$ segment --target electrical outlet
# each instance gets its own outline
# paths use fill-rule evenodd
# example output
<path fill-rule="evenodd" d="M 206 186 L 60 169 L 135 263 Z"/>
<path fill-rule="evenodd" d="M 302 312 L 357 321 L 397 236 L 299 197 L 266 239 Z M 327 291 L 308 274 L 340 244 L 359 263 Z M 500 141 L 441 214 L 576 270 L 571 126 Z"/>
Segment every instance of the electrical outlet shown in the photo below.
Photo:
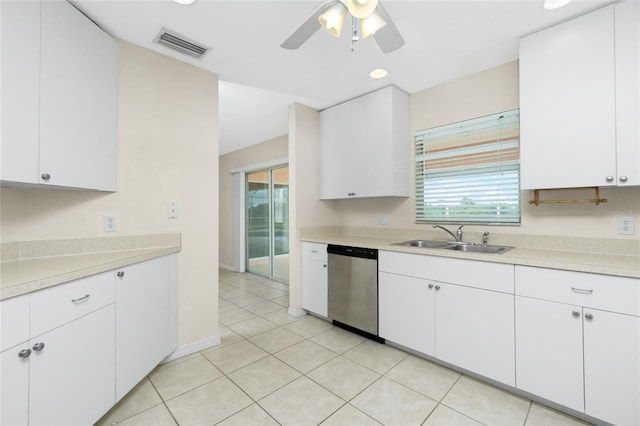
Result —
<path fill-rule="evenodd" d="M 104 215 L 103 218 L 103 226 L 104 232 L 116 232 L 117 230 L 117 217 L 114 215 Z"/>
<path fill-rule="evenodd" d="M 630 216 L 631 217 L 617 217 L 617 231 L 618 235 L 635 235 L 635 226 L 634 217 Z"/>
<path fill-rule="evenodd" d="M 388 215 L 384 214 L 380 214 L 379 216 L 378 214 L 378 224 L 381 225 L 388 225 Z"/>
<path fill-rule="evenodd" d="M 178 206 L 176 202 L 169 202 L 167 206 L 167 216 L 168 218 L 173 219 L 178 218 Z"/>

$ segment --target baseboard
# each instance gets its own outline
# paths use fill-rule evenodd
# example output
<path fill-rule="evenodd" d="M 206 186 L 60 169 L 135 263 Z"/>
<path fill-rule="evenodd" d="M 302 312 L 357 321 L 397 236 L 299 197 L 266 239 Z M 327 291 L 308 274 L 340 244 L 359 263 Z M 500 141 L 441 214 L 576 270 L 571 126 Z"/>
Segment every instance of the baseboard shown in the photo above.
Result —
<path fill-rule="evenodd" d="M 297 318 L 302 316 L 307 315 L 307 311 L 301 308 L 290 308 L 292 307 L 288 308 L 288 314 L 292 316 Z"/>
<path fill-rule="evenodd" d="M 231 265 L 227 265 L 225 264 L 219 263 L 219 267 L 223 269 L 228 270 L 232 272 L 238 272 L 235 268 L 235 267 Z"/>
<path fill-rule="evenodd" d="M 212 337 L 195 342 L 179 347 L 173 352 L 162 360 L 160 364 L 166 363 L 185 356 L 210 348 L 214 346 L 220 345 L 221 341 L 220 336 L 214 336 Z"/>

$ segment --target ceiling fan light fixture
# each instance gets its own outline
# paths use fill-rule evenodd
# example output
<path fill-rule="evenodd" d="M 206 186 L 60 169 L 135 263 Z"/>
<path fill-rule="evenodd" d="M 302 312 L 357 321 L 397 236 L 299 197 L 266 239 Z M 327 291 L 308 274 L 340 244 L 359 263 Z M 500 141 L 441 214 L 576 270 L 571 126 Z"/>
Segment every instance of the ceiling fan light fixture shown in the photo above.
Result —
<path fill-rule="evenodd" d="M 560 8 L 568 4 L 573 0 L 545 0 L 543 6 L 545 9 L 550 10 L 556 9 Z"/>
<path fill-rule="evenodd" d="M 378 14 L 374 12 L 366 18 L 360 20 L 361 26 L 361 31 L 362 39 L 366 38 L 370 35 L 374 35 L 375 33 L 386 25 L 386 23 Z"/>
<path fill-rule="evenodd" d="M 369 16 L 374 13 L 378 3 L 378 0 L 347 0 L 347 4 L 348 10 L 353 16 L 359 19 L 363 19 Z"/>
<path fill-rule="evenodd" d="M 318 17 L 318 20 L 323 28 L 330 34 L 335 37 L 340 37 L 341 32 L 345 19 L 347 13 L 347 9 L 341 1 L 336 1 L 332 6 Z"/>

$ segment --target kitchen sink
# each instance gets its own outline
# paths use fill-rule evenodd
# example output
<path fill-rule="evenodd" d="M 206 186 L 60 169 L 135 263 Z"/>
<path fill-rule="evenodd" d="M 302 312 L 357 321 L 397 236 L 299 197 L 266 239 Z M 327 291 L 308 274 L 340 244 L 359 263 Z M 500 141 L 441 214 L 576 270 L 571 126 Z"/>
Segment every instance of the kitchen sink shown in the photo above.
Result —
<path fill-rule="evenodd" d="M 425 240 L 410 240 L 392 244 L 395 245 L 422 248 L 427 248 L 451 250 L 476 253 L 495 254 L 502 254 L 505 252 L 514 248 L 509 246 L 485 245 L 476 245 L 472 243 L 449 242 Z"/>
<path fill-rule="evenodd" d="M 497 254 L 501 254 L 509 250 L 513 249 L 513 247 L 506 246 L 486 245 L 463 244 L 459 245 L 451 245 L 450 247 L 446 247 L 447 249 L 467 252 L 480 253 Z"/>
<path fill-rule="evenodd" d="M 439 241 L 421 240 L 409 240 L 411 241 L 406 241 L 392 244 L 395 245 L 424 248 L 448 248 L 452 244 L 448 242 Z"/>

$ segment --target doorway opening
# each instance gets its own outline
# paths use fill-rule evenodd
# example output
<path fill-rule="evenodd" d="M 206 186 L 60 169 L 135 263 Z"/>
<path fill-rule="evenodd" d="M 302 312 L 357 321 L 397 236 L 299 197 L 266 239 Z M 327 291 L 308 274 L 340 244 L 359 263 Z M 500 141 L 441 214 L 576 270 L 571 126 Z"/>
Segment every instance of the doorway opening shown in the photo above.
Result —
<path fill-rule="evenodd" d="M 246 173 L 245 193 L 246 207 L 245 213 L 246 223 L 246 263 L 248 272 L 286 283 L 289 281 L 289 195 L 288 166 L 284 166 Z"/>

